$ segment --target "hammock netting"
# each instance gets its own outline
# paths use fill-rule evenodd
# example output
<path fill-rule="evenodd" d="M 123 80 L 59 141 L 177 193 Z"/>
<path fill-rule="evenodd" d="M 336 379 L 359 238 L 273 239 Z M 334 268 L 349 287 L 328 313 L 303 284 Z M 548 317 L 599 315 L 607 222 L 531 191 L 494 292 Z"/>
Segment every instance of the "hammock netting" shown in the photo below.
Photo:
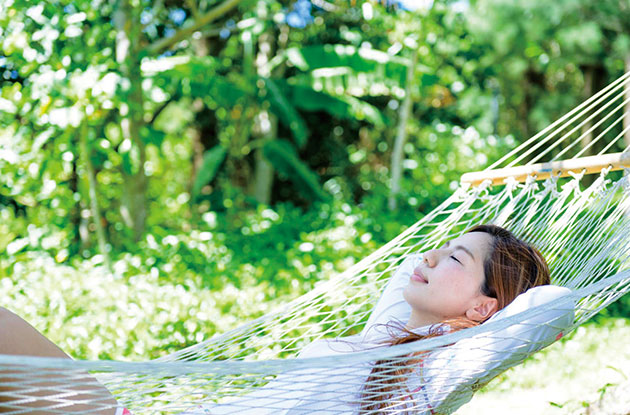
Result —
<path fill-rule="evenodd" d="M 473 393 L 503 371 L 580 325 L 630 290 L 630 182 L 627 168 L 615 171 L 605 166 L 596 176 L 577 171 L 564 179 L 555 174 L 542 182 L 531 176 L 521 183 L 509 177 L 501 186 L 487 181 L 477 186 L 462 184 L 450 198 L 383 247 L 309 293 L 260 318 L 238 328 L 168 356 L 149 362 L 89 361 L 0 355 L 0 405 L 6 413 L 122 413 L 123 406 L 134 414 L 196 414 L 415 413 L 451 413 L 470 399 Z M 329 340 L 361 335 L 383 290 L 405 261 L 418 261 L 419 253 L 439 246 L 475 225 L 489 222 L 505 227 L 539 248 L 549 263 L 553 284 L 570 289 L 544 304 L 528 307 L 469 329 L 395 346 L 354 347 L 352 341 Z M 628 73 L 487 169 L 493 169 L 606 154 L 624 149 L 624 137 L 630 128 L 627 91 L 630 77 Z M 367 383 L 376 366 L 382 369 L 369 382 L 392 382 L 399 386 L 385 394 Z M 343 353 L 307 352 L 319 343 L 343 349 Z M 377 410 L 364 405 L 367 397 L 384 404 Z M 394 370 L 408 368 L 403 378 Z M 114 403 L 102 385 L 116 398 Z"/>

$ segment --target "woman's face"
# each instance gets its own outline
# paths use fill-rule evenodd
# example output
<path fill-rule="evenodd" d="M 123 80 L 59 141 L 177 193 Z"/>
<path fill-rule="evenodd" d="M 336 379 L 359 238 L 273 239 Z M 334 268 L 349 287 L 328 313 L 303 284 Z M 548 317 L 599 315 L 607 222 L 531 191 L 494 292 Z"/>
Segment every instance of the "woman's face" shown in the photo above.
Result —
<path fill-rule="evenodd" d="M 404 299 L 411 305 L 412 313 L 408 326 L 412 328 L 424 325 L 437 323 L 449 319 L 464 317 L 477 321 L 483 321 L 496 311 L 496 300 L 482 294 L 481 287 L 485 279 L 484 270 L 484 262 L 489 252 L 492 236 L 482 232 L 470 232 L 450 241 L 440 248 L 424 253 L 424 259 L 414 270 L 409 283 L 403 293 Z"/>

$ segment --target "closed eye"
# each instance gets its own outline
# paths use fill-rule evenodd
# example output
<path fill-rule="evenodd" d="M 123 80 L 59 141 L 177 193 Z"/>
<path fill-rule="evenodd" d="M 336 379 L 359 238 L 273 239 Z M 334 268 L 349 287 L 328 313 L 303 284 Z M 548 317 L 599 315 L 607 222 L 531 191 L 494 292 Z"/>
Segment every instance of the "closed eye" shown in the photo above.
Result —
<path fill-rule="evenodd" d="M 457 257 L 451 255 L 450 258 L 451 258 L 460 264 L 462 264 L 462 262 L 456 258 Z"/>

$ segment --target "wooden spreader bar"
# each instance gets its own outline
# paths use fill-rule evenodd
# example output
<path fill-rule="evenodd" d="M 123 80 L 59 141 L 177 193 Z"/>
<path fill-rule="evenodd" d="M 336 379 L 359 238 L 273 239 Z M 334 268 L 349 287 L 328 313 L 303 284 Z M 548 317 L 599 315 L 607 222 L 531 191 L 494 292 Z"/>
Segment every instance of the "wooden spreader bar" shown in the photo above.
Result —
<path fill-rule="evenodd" d="M 461 183 L 469 183 L 474 186 L 479 185 L 486 180 L 491 180 L 493 184 L 504 184 L 507 178 L 512 177 L 519 182 L 524 182 L 528 176 L 535 176 L 536 180 L 543 180 L 551 176 L 564 177 L 570 176 L 570 172 L 577 174 L 583 172 L 586 174 L 598 173 L 602 170 L 609 167 L 613 170 L 620 170 L 624 168 L 630 168 L 630 151 L 608 154 L 542 163 L 483 171 L 466 173 L 461 176 Z"/>

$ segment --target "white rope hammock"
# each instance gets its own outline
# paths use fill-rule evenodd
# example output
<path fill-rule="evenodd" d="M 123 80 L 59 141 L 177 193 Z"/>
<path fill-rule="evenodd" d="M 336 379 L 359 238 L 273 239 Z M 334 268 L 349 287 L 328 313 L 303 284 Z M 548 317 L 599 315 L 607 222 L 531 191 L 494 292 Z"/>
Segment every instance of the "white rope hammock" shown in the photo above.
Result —
<path fill-rule="evenodd" d="M 277 310 L 234 330 L 152 362 L 85 361 L 0 355 L 0 406 L 6 413 L 95 413 L 98 408 L 115 408 L 101 386 L 105 384 L 121 406 L 136 414 L 198 414 L 415 413 L 452 413 L 492 378 L 579 325 L 630 290 L 630 184 L 627 153 L 610 154 L 623 148 L 623 118 L 627 117 L 625 89 L 630 82 L 630 72 L 489 167 L 480 180 L 478 174 L 464 175 L 461 186 L 450 198 L 390 242 L 343 273 Z M 550 264 L 553 285 L 561 286 L 540 302 L 524 295 L 483 325 L 425 340 L 389 347 L 379 345 L 379 318 L 373 310 L 383 290 L 394 290 L 418 257 L 417 253 L 436 247 L 477 224 L 492 223 L 503 226 L 537 246 Z M 407 366 L 411 372 L 400 380 L 400 391 L 386 398 L 388 408 L 377 412 L 359 409 L 369 371 L 376 365 L 396 369 Z M 80 410 L 73 406 L 80 400 L 92 408 Z M 410 353 L 425 352 L 421 358 L 410 359 Z M 398 375 L 381 372 L 384 381 Z M 597 177 L 584 175 L 597 170 Z"/>

